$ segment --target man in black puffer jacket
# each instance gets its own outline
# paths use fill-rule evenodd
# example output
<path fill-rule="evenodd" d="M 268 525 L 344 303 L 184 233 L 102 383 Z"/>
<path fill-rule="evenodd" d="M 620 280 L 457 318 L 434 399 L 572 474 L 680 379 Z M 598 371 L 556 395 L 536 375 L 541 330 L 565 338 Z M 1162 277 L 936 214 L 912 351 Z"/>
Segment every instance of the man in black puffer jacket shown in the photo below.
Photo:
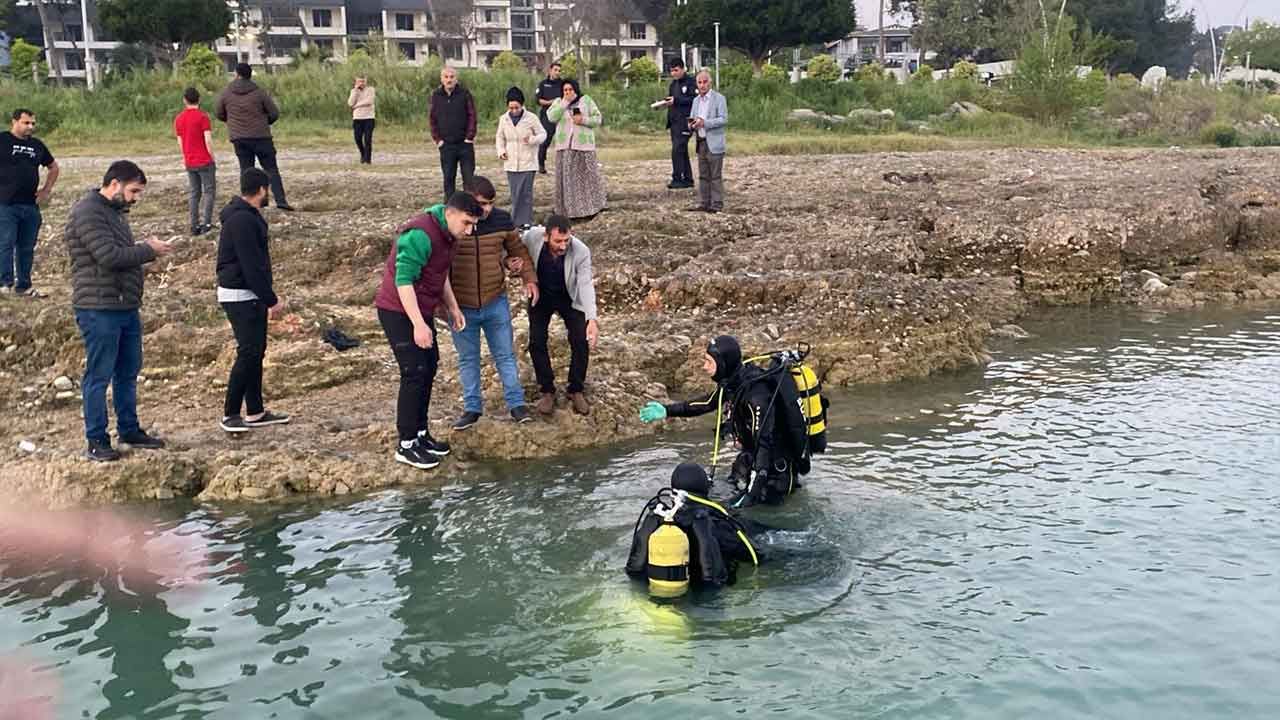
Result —
<path fill-rule="evenodd" d="M 83 407 L 88 449 L 85 456 L 94 461 L 116 461 L 121 455 L 110 445 L 106 399 L 107 384 L 112 386 L 119 441 L 134 447 L 151 449 L 163 447 L 164 443 L 141 429 L 136 412 L 136 379 L 142 367 L 142 327 L 139 310 L 143 297 L 144 265 L 172 251 L 170 244 L 151 237 L 140 243 L 135 241 L 125 215 L 146 189 L 146 176 L 135 163 L 121 160 L 110 165 L 100 189 L 90 191 L 72 207 L 64 235 L 70 258 L 73 308 L 86 351 L 86 367 L 82 382 Z"/>
<path fill-rule="evenodd" d="M 272 269 L 268 243 L 268 226 L 260 211 L 268 203 L 270 176 L 261 169 L 248 168 L 241 175 L 241 196 L 232 199 L 219 215 L 221 226 L 216 263 L 217 297 L 228 317 L 237 345 L 237 354 L 228 382 L 221 428 L 228 433 L 243 433 L 257 427 L 289 423 L 289 416 L 265 411 L 262 393 L 263 361 L 266 349 L 268 319 L 278 318 L 284 312 L 285 302 L 274 293 Z M 241 415 L 242 405 L 247 412 Z"/>

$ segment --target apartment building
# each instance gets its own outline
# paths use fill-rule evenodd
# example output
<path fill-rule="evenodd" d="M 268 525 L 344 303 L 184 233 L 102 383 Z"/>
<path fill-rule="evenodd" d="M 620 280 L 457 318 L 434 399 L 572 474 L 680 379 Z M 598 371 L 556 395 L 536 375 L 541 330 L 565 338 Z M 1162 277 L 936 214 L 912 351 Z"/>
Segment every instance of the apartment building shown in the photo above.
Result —
<path fill-rule="evenodd" d="M 257 66 L 289 64 L 296 53 L 317 50 L 340 62 L 353 50 L 375 39 L 382 42 L 387 53 L 396 52 L 409 64 L 423 65 L 432 54 L 442 54 L 448 61 L 464 67 L 485 68 L 500 52 L 511 51 L 535 66 L 548 55 L 559 56 L 571 51 L 580 40 L 584 53 L 596 59 L 614 54 L 622 64 L 644 56 L 661 65 L 665 57 L 654 19 L 636 5 L 626 5 L 614 28 L 612 21 L 595 24 L 589 33 L 583 30 L 580 9 L 572 2 L 552 0 L 471 0 L 472 12 L 466 17 L 436 18 L 440 26 L 435 28 L 422 0 L 227 0 L 236 18 L 226 37 L 218 40 L 214 47 L 230 70 L 238 61 Z M 94 82 L 120 45 L 99 26 L 95 0 L 57 0 L 49 5 L 53 42 L 49 57 L 67 78 Z M 20 11 L 34 12 L 31 0 L 17 0 Z"/>

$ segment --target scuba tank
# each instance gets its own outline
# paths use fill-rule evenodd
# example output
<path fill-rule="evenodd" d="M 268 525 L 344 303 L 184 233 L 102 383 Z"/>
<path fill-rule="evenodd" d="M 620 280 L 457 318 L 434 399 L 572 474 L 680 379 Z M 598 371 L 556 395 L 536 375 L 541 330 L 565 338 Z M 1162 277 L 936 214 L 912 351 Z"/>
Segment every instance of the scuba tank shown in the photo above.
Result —
<path fill-rule="evenodd" d="M 652 511 L 664 520 L 648 538 L 647 562 L 645 567 L 650 593 L 656 597 L 673 598 L 684 594 L 689 588 L 690 543 L 687 534 L 674 523 L 674 516 L 683 504 L 684 496 L 683 491 L 675 491 L 671 506 L 659 503 Z"/>
<path fill-rule="evenodd" d="M 821 382 L 810 367 L 797 360 L 789 366 L 789 373 L 796 389 L 799 405 L 807 424 L 808 448 L 811 453 L 824 453 L 827 447 L 826 426 L 826 410 L 829 405 L 828 401 L 821 396 Z"/>

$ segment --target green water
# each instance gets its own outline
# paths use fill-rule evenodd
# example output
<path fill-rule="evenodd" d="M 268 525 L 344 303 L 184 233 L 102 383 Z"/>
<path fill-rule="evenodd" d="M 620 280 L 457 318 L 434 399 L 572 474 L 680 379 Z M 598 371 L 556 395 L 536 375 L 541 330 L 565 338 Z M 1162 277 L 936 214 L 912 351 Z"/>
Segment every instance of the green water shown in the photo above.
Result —
<path fill-rule="evenodd" d="M 208 578 L 187 591 L 56 570 L 0 573 L 0 653 L 23 657 L 55 681 L 59 718 L 549 718 L 553 717 L 704 718 L 770 715 L 790 718 L 1272 718 L 1280 714 L 1280 577 L 1280 312 L 1171 316 L 1070 314 L 1026 325 L 1036 338 L 999 347 L 989 368 L 836 397 L 830 451 L 789 504 L 752 515 L 781 528 L 762 543 L 775 561 L 741 575 L 737 587 L 660 608 L 621 574 L 636 513 L 679 460 L 706 455 L 705 430 L 553 463 L 493 469 L 439 488 L 395 491 L 345 502 L 276 508 L 142 508 L 162 534 L 184 533 L 205 542 Z"/>

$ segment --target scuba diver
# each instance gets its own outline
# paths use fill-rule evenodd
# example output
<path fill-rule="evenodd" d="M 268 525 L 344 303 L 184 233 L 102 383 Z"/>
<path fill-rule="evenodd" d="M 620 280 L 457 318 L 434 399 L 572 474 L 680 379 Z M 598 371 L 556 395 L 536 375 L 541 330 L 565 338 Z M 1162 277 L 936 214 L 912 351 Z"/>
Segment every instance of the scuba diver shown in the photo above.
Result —
<path fill-rule="evenodd" d="M 825 426 L 827 403 L 820 393 L 820 383 L 811 369 L 801 363 L 809 350 L 785 351 L 743 361 L 739 342 L 731 336 L 718 336 L 707 345 L 703 368 L 718 385 L 705 399 L 665 404 L 651 401 L 640 410 L 640 419 L 647 423 L 669 417 L 691 417 L 717 411 L 716 445 L 712 458 L 712 476 L 718 458 L 721 427 L 727 424 L 741 449 L 730 469 L 729 482 L 735 491 L 728 503 L 736 509 L 758 503 L 781 504 L 786 497 L 800 487 L 798 477 L 809 472 L 811 454 L 824 452 L 826 448 Z M 768 360 L 765 368 L 754 363 Z"/>
<path fill-rule="evenodd" d="M 669 488 L 664 488 L 646 504 L 635 526 L 626 572 L 635 579 L 647 578 L 651 595 L 667 598 L 682 596 L 692 584 L 704 587 L 720 587 L 735 583 L 738 562 L 759 564 L 760 559 L 750 539 L 748 526 L 707 497 L 713 482 L 701 465 L 686 461 L 675 468 Z M 758 532 L 767 529 L 759 525 Z"/>

